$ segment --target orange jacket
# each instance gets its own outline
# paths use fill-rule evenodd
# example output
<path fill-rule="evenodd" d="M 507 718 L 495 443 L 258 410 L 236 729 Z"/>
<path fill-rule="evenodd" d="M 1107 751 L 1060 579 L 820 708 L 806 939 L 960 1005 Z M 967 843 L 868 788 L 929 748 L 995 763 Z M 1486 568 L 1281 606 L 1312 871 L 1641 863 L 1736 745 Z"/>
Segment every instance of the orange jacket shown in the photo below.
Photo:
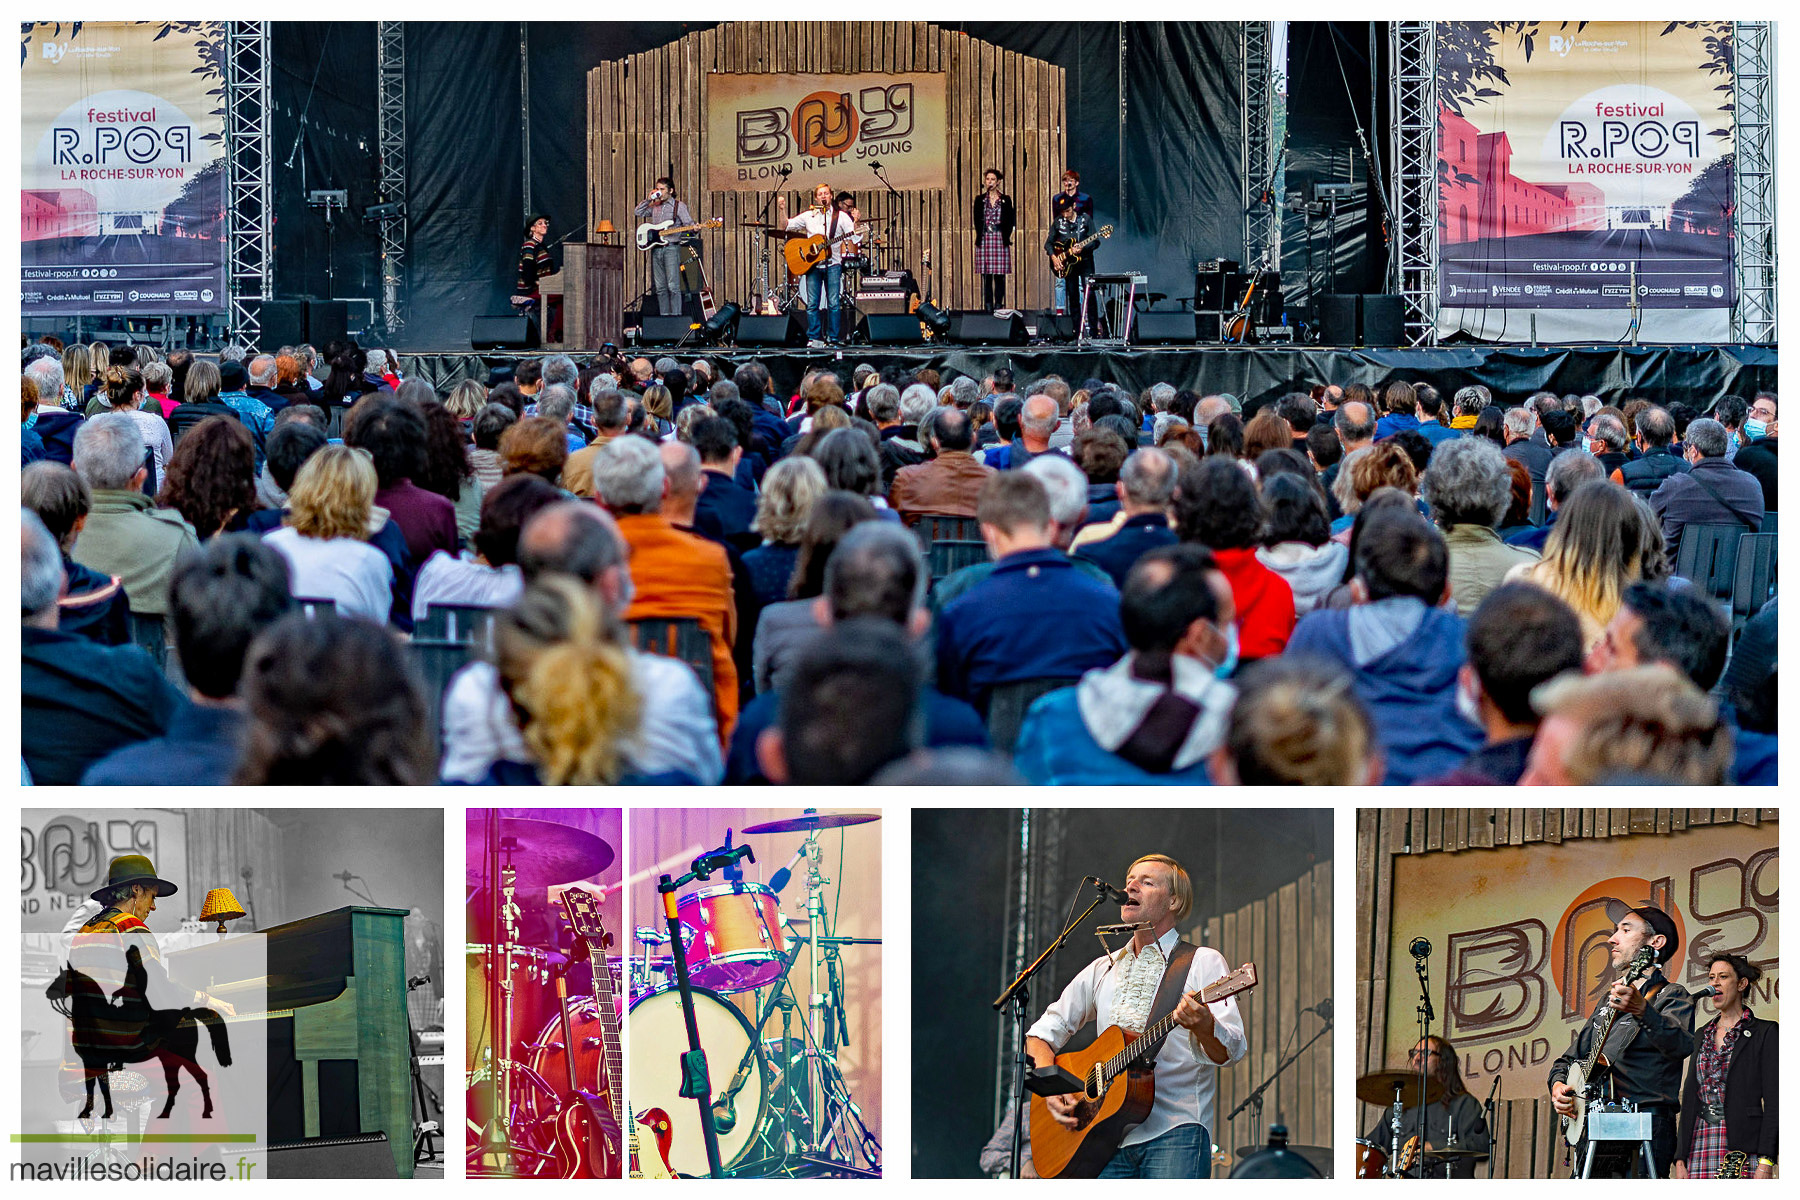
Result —
<path fill-rule="evenodd" d="M 728 742 L 738 712 L 738 679 L 733 656 L 736 610 L 729 562 L 723 545 L 677 530 L 659 513 L 616 515 L 617 523 L 629 548 L 634 597 L 624 616 L 627 622 L 645 618 L 695 617 L 711 635 L 714 681 L 721 742 Z"/>

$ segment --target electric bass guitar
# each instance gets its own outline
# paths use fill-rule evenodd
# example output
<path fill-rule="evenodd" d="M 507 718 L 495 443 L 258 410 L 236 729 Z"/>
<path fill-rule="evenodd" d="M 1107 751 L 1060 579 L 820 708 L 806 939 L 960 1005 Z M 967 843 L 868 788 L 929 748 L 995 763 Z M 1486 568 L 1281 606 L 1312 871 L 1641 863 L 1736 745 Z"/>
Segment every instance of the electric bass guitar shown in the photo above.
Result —
<path fill-rule="evenodd" d="M 1584 1139 L 1587 1112 L 1599 1098 L 1601 1077 L 1611 1064 L 1606 1061 L 1603 1052 L 1606 1040 L 1620 1011 L 1607 1005 L 1601 1012 L 1595 1024 L 1591 1047 L 1585 1057 L 1571 1066 L 1565 1082 L 1572 1090 L 1573 1115 L 1562 1117 L 1564 1140 L 1569 1147 L 1577 1147 Z M 1656 951 L 1647 945 L 1638 949 L 1620 980 L 1635 987 L 1652 974 L 1656 967 Z"/>
<path fill-rule="evenodd" d="M 1250 314 L 1252 298 L 1260 283 L 1263 275 L 1263 268 L 1259 267 L 1255 272 L 1245 293 L 1232 316 L 1226 320 L 1223 330 L 1222 342 L 1240 344 L 1246 342 L 1250 326 Z"/>
<path fill-rule="evenodd" d="M 1049 256 L 1053 275 L 1059 278 L 1065 278 L 1074 268 L 1084 252 L 1102 240 L 1111 237 L 1114 230 L 1112 225 L 1101 226 L 1095 233 L 1076 242 L 1066 243 L 1059 241 L 1054 244 Z"/>
<path fill-rule="evenodd" d="M 558 1156 L 564 1178 L 618 1178 L 621 1174 L 617 1142 L 606 1137 L 608 1122 L 601 1106 L 609 1104 L 612 1115 L 620 1112 L 620 1065 L 622 1061 L 610 974 L 605 953 L 614 940 L 604 929 L 595 895 L 578 888 L 567 888 L 561 897 L 577 943 L 591 964 L 596 1015 L 602 1031 L 602 1063 L 609 1081 L 609 1095 L 603 1098 L 578 1086 L 575 1066 L 578 1047 L 573 1037 L 563 978 L 559 976 L 556 984 L 560 1006 L 571 1099 L 555 1120 Z"/>
<path fill-rule="evenodd" d="M 723 218 L 716 218 L 687 225 L 675 225 L 673 218 L 661 222 L 640 224 L 636 229 L 636 243 L 639 249 L 648 250 L 667 243 L 678 235 L 723 225 Z"/>
<path fill-rule="evenodd" d="M 1084 1086 L 1077 1101 L 1078 1128 L 1070 1129 L 1053 1119 L 1046 1098 L 1035 1094 L 1031 1097 L 1030 1136 L 1033 1167 L 1041 1178 L 1092 1178 L 1098 1176 L 1130 1129 L 1148 1118 L 1156 1093 L 1151 1058 L 1177 1026 L 1172 1012 L 1136 1036 L 1112 1025 L 1085 1049 L 1057 1056 L 1055 1063 L 1083 1080 Z M 1254 964 L 1245 965 L 1191 996 L 1202 1004 L 1216 1003 L 1257 986 L 1257 973 Z"/>

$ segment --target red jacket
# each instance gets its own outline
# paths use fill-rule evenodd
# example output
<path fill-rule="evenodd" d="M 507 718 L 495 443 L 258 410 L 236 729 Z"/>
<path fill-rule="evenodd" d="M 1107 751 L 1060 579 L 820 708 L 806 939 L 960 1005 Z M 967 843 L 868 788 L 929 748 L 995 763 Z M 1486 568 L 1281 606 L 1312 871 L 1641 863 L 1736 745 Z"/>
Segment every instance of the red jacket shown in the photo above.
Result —
<path fill-rule="evenodd" d="M 1213 550 L 1214 557 L 1230 583 L 1237 612 L 1240 657 L 1245 660 L 1274 656 L 1283 651 L 1295 626 L 1296 618 L 1291 587 L 1285 579 L 1258 560 L 1254 547 Z"/>

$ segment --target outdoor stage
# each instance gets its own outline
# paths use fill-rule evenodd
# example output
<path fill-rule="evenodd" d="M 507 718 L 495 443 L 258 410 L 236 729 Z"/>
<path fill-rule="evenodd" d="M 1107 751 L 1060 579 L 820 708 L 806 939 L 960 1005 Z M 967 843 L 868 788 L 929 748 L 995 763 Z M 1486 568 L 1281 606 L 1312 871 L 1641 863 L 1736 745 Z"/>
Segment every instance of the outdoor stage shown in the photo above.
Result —
<path fill-rule="evenodd" d="M 1204 394 L 1227 393 L 1243 399 L 1269 398 L 1318 383 L 1379 385 L 1395 378 L 1431 380 L 1448 399 L 1458 387 L 1481 383 L 1510 403 L 1539 390 L 1599 395 L 1612 402 L 1637 394 L 1664 403 L 1680 400 L 1701 408 L 1727 392 L 1748 397 L 1758 390 L 1777 390 L 1777 346 L 1638 346 L 1601 345 L 1548 347 L 1475 345 L 1411 349 L 1362 349 L 1288 346 L 1102 347 L 1080 350 L 1061 345 L 1017 346 L 859 346 L 820 349 L 642 346 L 624 352 L 653 359 L 671 355 L 686 363 L 702 357 L 730 368 L 751 360 L 765 364 L 782 394 L 793 394 L 805 370 L 826 365 L 848 371 L 861 363 L 954 371 L 980 379 L 997 367 L 1011 367 L 1020 386 L 1049 372 L 1078 384 L 1093 377 L 1137 391 L 1161 381 Z M 400 350 L 401 371 L 445 391 L 464 378 L 486 382 L 491 369 L 551 353 Z M 579 363 L 593 352 L 568 351 Z"/>

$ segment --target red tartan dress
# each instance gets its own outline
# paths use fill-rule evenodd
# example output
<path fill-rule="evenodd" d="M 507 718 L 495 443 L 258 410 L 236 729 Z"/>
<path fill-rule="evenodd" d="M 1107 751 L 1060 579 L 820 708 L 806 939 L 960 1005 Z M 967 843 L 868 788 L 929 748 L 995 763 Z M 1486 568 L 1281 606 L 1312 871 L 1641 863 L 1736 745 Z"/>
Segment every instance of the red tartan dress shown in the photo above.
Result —
<path fill-rule="evenodd" d="M 1005 244 L 1000 230 L 1002 210 L 1001 203 L 990 201 L 983 204 L 984 225 L 976 249 L 976 268 L 979 275 L 1008 275 L 1012 273 L 1012 249 Z"/>
<path fill-rule="evenodd" d="M 1746 1024 L 1743 1018 L 1727 1032 L 1722 1046 L 1716 1044 L 1713 1031 L 1718 1021 L 1717 1016 L 1702 1029 L 1704 1036 L 1694 1064 L 1701 1104 L 1723 1104 L 1726 1078 L 1739 1037 Z M 1713 1178 L 1727 1153 L 1727 1127 L 1723 1119 L 1715 1125 L 1697 1119 L 1687 1159 L 1689 1178 Z M 1754 1016 L 1750 1009 L 1744 1008 L 1745 1018 Z M 1754 1176 L 1754 1168 L 1745 1177 Z"/>

